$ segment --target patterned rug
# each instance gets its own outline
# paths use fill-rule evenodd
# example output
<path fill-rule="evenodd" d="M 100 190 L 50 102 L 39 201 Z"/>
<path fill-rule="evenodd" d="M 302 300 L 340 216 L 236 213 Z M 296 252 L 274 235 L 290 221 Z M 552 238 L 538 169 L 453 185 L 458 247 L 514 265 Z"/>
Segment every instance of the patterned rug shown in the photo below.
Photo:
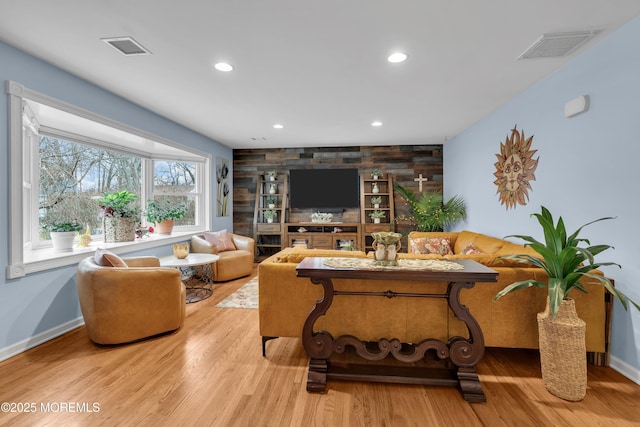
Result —
<path fill-rule="evenodd" d="M 220 302 L 216 307 L 225 308 L 233 308 L 254 309 L 258 309 L 258 279 L 256 276 L 232 294 Z"/>

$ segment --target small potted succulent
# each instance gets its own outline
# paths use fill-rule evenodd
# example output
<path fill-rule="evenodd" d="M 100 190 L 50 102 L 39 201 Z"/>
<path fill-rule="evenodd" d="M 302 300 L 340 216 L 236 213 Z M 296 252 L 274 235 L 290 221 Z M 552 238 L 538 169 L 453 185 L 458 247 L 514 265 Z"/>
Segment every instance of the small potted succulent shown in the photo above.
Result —
<path fill-rule="evenodd" d="M 371 200 L 371 204 L 373 205 L 374 209 L 378 209 L 380 206 L 381 201 L 382 203 L 382 197 L 380 196 L 376 197 L 372 197 Z"/>
<path fill-rule="evenodd" d="M 386 217 L 386 215 L 384 211 L 378 210 L 376 210 L 368 214 L 369 215 L 375 224 L 376 223 L 380 223 L 382 218 Z"/>
<path fill-rule="evenodd" d="M 382 171 L 379 169 L 375 168 L 370 172 L 372 179 L 376 180 L 383 175 Z"/>
<path fill-rule="evenodd" d="M 150 198 L 147 202 L 147 208 L 144 213 L 148 222 L 150 223 L 154 223 L 159 234 L 171 234 L 175 221 L 184 217 L 187 211 L 187 205 L 183 203 L 176 203 L 166 200 L 162 202 Z"/>
<path fill-rule="evenodd" d="M 83 228 L 77 221 L 60 221 L 58 222 L 53 222 L 43 225 L 43 230 L 48 231 L 53 244 L 54 251 L 59 252 L 69 252 L 73 250 L 73 244 L 76 236 Z"/>
<path fill-rule="evenodd" d="M 267 200 L 267 204 L 270 209 L 274 209 L 277 201 L 277 199 L 273 197 L 269 197 Z"/>
<path fill-rule="evenodd" d="M 267 210 L 266 209 L 263 213 L 264 218 L 267 220 L 267 223 L 273 223 L 275 216 L 276 218 L 277 212 L 278 211 L 271 209 Z"/>

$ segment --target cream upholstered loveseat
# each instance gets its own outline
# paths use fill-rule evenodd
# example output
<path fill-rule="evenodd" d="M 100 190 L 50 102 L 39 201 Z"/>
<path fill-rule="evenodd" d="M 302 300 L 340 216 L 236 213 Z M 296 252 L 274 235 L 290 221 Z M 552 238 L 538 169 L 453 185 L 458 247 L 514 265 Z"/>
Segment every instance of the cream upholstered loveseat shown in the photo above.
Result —
<path fill-rule="evenodd" d="M 514 348 L 538 348 L 538 336 L 536 314 L 544 310 L 547 289 L 532 288 L 512 293 L 494 302 L 495 295 L 508 284 L 531 278 L 545 282 L 548 278 L 543 270 L 501 259 L 500 256 L 512 253 L 525 253 L 530 250 L 521 245 L 473 232 L 466 231 L 457 233 L 411 233 L 409 238 L 449 238 L 453 254 L 448 255 L 430 254 L 399 254 L 403 257 L 434 259 L 473 259 L 499 272 L 496 283 L 478 283 L 472 289 L 462 290 L 461 299 L 479 323 L 483 332 L 486 346 Z M 432 337 L 445 341 L 456 335 L 468 337 L 466 329 L 445 304 L 433 299 L 407 298 L 341 297 L 335 298 L 330 310 L 316 322 L 316 329 L 325 329 L 335 337 L 345 334 L 355 335 L 362 339 L 376 341 L 382 338 L 397 338 L 405 342 L 416 342 L 426 337 Z M 366 257 L 366 253 L 294 248 L 287 248 L 259 264 L 259 309 L 260 333 L 264 342 L 271 337 L 300 337 L 303 324 L 308 313 L 322 294 L 322 287 L 311 283 L 308 278 L 297 278 L 296 271 L 297 264 L 307 256 L 332 257 L 354 256 Z M 575 299 L 578 314 L 586 323 L 586 344 L 588 352 L 605 352 L 606 322 L 605 291 L 603 287 L 586 282 L 587 293 L 575 292 L 570 296 Z M 416 282 L 394 281 L 381 283 L 351 280 L 349 290 L 384 291 L 391 288 L 398 292 L 411 292 Z M 428 282 L 420 289 L 424 292 L 442 293 L 446 288 L 447 282 Z M 467 254 L 460 253 L 471 243 L 481 253 Z M 352 314 L 352 307 L 355 303 L 363 307 L 356 318 Z M 334 280 L 334 286 L 339 289 L 344 280 Z"/>
<path fill-rule="evenodd" d="M 213 280 L 218 281 L 227 281 L 250 275 L 253 268 L 255 249 L 255 242 L 253 238 L 231 233 L 226 233 L 229 237 L 233 246 L 223 250 L 210 241 L 206 239 L 204 232 L 191 236 L 191 251 L 197 253 L 203 253 L 216 254 L 220 257 L 218 261 L 213 264 Z"/>

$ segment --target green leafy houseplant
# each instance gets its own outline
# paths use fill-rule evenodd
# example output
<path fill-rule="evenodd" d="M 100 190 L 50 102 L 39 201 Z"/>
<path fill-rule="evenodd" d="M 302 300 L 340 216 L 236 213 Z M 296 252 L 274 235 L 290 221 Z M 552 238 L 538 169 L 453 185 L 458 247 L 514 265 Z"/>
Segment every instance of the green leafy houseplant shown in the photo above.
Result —
<path fill-rule="evenodd" d="M 371 200 L 371 204 L 373 205 L 380 204 L 382 201 L 382 197 L 380 196 L 376 197 L 372 197 Z"/>
<path fill-rule="evenodd" d="M 383 174 L 383 172 L 379 169 L 375 168 L 374 170 L 373 168 L 370 174 L 372 178 L 376 179 L 377 177 L 381 177 Z"/>
<path fill-rule="evenodd" d="M 269 209 L 271 210 L 266 210 L 263 212 L 264 218 L 268 219 L 267 220 L 271 219 L 272 220 L 276 217 L 277 211 L 275 210 L 273 210 Z"/>
<path fill-rule="evenodd" d="M 438 192 L 426 192 L 417 194 L 411 190 L 397 184 L 393 188 L 410 206 L 413 218 L 409 218 L 416 226 L 418 231 L 429 232 L 443 231 L 447 226 L 451 225 L 460 220 L 466 218 L 466 206 L 464 200 L 458 196 L 454 196 L 445 203 L 442 193 Z M 398 220 L 406 219 L 399 216 Z"/>
<path fill-rule="evenodd" d="M 53 222 L 43 225 L 43 230 L 51 232 L 77 232 L 83 229 L 82 225 L 75 221 L 71 222 L 64 221 L 60 222 Z"/>
<path fill-rule="evenodd" d="M 139 214 L 139 208 L 134 204 L 138 198 L 134 193 L 126 190 L 110 193 L 104 193 L 103 197 L 97 200 L 101 207 L 101 215 L 105 218 L 136 218 Z"/>
<path fill-rule="evenodd" d="M 386 217 L 385 211 L 375 210 L 369 213 L 369 215 L 373 221 L 374 220 L 377 218 L 380 219 Z"/>
<path fill-rule="evenodd" d="M 144 214 L 148 222 L 157 224 L 166 220 L 177 220 L 183 218 L 187 211 L 187 205 L 183 203 L 174 203 L 168 200 L 161 201 L 150 199 L 147 202 L 147 207 Z"/>
<path fill-rule="evenodd" d="M 495 300 L 511 292 L 521 289 L 532 287 L 548 288 L 548 293 L 550 308 L 554 318 L 563 300 L 569 297 L 570 292 L 574 289 L 587 293 L 585 288 L 577 281 L 583 277 L 593 279 L 603 286 L 617 298 L 626 310 L 628 300 L 640 311 L 640 306 L 628 298 L 625 294 L 613 287 L 609 279 L 603 276 L 589 272 L 602 266 L 621 266 L 612 262 L 595 262 L 594 257 L 612 247 L 608 245 L 595 245 L 591 246 L 589 240 L 577 237 L 583 228 L 596 222 L 612 219 L 611 217 L 600 218 L 583 225 L 568 237 L 562 217 L 558 218 L 556 225 L 549 210 L 542 206 L 541 213 L 534 213 L 543 230 L 545 242 L 543 243 L 530 236 L 522 235 L 506 236 L 519 238 L 526 241 L 525 245 L 530 247 L 542 257 L 540 258 L 524 254 L 505 255 L 501 258 L 509 259 L 532 265 L 544 269 L 549 277 L 548 284 L 533 279 L 512 283 L 497 294 Z"/>

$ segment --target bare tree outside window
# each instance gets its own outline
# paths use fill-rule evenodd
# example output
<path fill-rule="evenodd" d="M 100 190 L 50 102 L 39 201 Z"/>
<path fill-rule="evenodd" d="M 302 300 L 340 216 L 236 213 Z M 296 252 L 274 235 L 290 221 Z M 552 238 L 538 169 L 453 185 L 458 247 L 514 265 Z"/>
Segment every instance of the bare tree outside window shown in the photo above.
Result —
<path fill-rule="evenodd" d="M 154 199 L 163 202 L 168 201 L 176 205 L 183 203 L 187 206 L 187 212 L 183 218 L 176 220 L 175 225 L 195 225 L 196 197 L 193 193 L 196 191 L 196 167 L 195 163 L 182 162 L 162 161 L 155 160 L 154 165 Z"/>
<path fill-rule="evenodd" d="M 101 219 L 98 215 L 99 207 L 95 199 L 102 196 L 106 192 L 128 190 L 140 196 L 142 179 L 141 174 L 142 159 L 133 155 L 102 149 L 41 135 L 39 143 L 40 165 L 39 222 L 41 226 L 54 222 L 75 221 L 90 228 L 93 234 L 101 234 Z M 41 239 L 48 239 L 48 235 L 41 235 Z"/>

